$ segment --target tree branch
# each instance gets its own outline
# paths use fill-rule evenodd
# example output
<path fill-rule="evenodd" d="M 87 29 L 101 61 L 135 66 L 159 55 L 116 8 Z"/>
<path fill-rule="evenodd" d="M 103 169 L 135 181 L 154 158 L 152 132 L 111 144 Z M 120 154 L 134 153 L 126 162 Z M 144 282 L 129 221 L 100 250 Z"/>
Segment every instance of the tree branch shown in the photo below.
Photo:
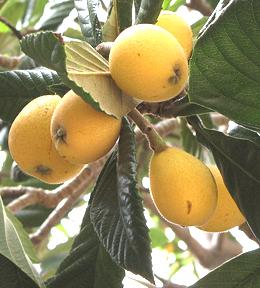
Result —
<path fill-rule="evenodd" d="M 91 163 L 82 170 L 79 175 L 71 180 L 66 182 L 52 191 L 39 188 L 25 187 L 8 187 L 0 189 L 0 195 L 4 194 L 7 195 L 19 193 L 23 194 L 18 198 L 11 202 L 7 207 L 11 212 L 15 213 L 31 205 L 38 204 L 42 205 L 48 208 L 52 208 L 57 206 L 60 201 L 69 196 L 76 190 L 83 186 L 86 187 L 89 183 L 89 178 L 98 170 L 97 167 L 99 168 L 104 164 L 104 159 L 100 159 L 99 161 Z"/>
<path fill-rule="evenodd" d="M 62 195 L 61 193 L 60 197 L 64 197 L 64 195 L 67 195 L 66 199 L 61 200 L 56 200 L 58 205 L 50 214 L 35 233 L 31 234 L 30 237 L 33 244 L 38 245 L 41 241 L 47 237 L 52 227 L 58 224 L 60 221 L 67 213 L 72 207 L 77 200 L 90 184 L 95 181 L 101 170 L 105 160 L 103 157 L 102 161 L 100 160 L 93 163 L 90 168 L 88 167 L 84 168 L 82 172 L 71 182 L 66 185 L 66 192 Z"/>
<path fill-rule="evenodd" d="M 14 27 L 8 20 L 1 16 L 0 17 L 0 22 L 4 23 L 13 33 L 19 40 L 21 40 L 23 36 L 21 32 Z"/>
<path fill-rule="evenodd" d="M 11 69 L 9 70 L 16 68 L 21 61 L 22 57 L 20 56 L 14 56 L 12 57 L 8 56 L 0 55 L 0 66 L 7 69 Z"/>
<path fill-rule="evenodd" d="M 150 122 L 144 118 L 144 117 L 137 109 L 133 109 L 128 115 L 136 124 L 143 134 L 144 134 L 148 141 L 152 150 L 156 151 L 154 152 L 159 152 L 164 150 L 168 147 L 167 145 Z"/>

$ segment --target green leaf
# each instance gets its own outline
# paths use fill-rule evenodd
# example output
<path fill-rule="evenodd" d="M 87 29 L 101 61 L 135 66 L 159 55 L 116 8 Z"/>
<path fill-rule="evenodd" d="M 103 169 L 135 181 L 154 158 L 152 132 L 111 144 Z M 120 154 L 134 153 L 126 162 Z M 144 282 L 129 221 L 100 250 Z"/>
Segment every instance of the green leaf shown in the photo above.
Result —
<path fill-rule="evenodd" d="M 207 0 L 207 1 L 213 9 L 214 8 L 218 5 L 218 3 L 221 1 L 219 0 Z"/>
<path fill-rule="evenodd" d="M 96 46 L 100 43 L 102 42 L 102 34 L 101 25 L 98 18 L 99 1 L 97 0 L 74 0 L 75 6 L 78 12 L 79 20 L 80 25 L 82 33 L 86 39 L 92 46 Z"/>
<path fill-rule="evenodd" d="M 53 30 L 55 31 L 63 21 L 69 14 L 74 7 L 74 1 L 72 0 L 52 0 L 52 1 L 48 3 L 45 7 L 42 17 L 41 17 L 37 26 L 38 30 Z"/>
<path fill-rule="evenodd" d="M 76 11 L 77 9 L 78 14 L 78 18 L 81 30 L 82 33 L 86 40 L 90 45 L 95 46 L 97 45 L 96 41 L 94 37 L 92 28 L 89 15 L 88 5 L 87 1 L 78 0 L 74 0 Z"/>
<path fill-rule="evenodd" d="M 141 199 L 137 192 L 136 183 L 135 139 L 133 130 L 128 121 L 124 118 L 119 143 L 119 148 L 118 155 L 114 152 L 105 166 L 96 184 L 93 194 L 90 209 L 90 216 L 95 230 L 100 240 L 114 261 L 123 268 L 140 275 L 152 282 L 154 282 L 152 270 L 151 257 L 150 241 L 143 213 L 143 208 Z"/>
<path fill-rule="evenodd" d="M 190 154 L 191 154 L 199 158 L 200 158 L 202 150 L 202 148 L 198 141 L 196 137 L 192 132 L 188 126 L 188 124 L 185 118 L 181 118 L 180 120 L 181 134 L 180 132 L 181 138 L 181 144 L 182 148 Z"/>
<path fill-rule="evenodd" d="M 16 227 L 8 216 L 3 205 L 2 199 L 0 197 L 0 236 L 1 234 L 0 241 L 0 254 L 7 258 L 16 265 L 36 283 L 37 283 L 39 287 L 44 287 L 40 279 L 38 274 L 34 268 L 30 260 L 26 254 L 24 249 L 22 245 L 21 239 L 19 238 L 19 234 L 16 229 Z"/>
<path fill-rule="evenodd" d="M 230 193 L 244 214 L 249 224 L 256 236 L 260 239 L 260 212 L 259 208 L 260 198 L 260 168 L 259 164 L 260 160 L 260 136 L 255 132 L 241 127 L 227 135 L 221 132 L 204 128 L 198 118 L 193 116 L 188 119 L 196 132 L 198 140 L 204 145 L 210 149 L 213 154 L 216 163 L 223 177 L 225 183 Z"/>
<path fill-rule="evenodd" d="M 15 229 L 21 242 L 23 247 L 26 254 L 34 263 L 38 263 L 39 261 L 38 257 L 37 259 L 35 248 L 29 238 L 28 234 L 24 229 L 22 224 L 18 219 L 18 218 L 11 213 L 7 208 L 5 211 L 7 216 L 10 220 L 14 226 Z"/>
<path fill-rule="evenodd" d="M 193 40 L 195 41 L 199 33 L 204 26 L 208 20 L 208 17 L 205 16 L 203 17 L 199 20 L 197 21 L 191 26 L 193 34 Z"/>
<path fill-rule="evenodd" d="M 78 86 L 72 81 L 68 77 L 66 67 L 66 55 L 65 50 L 64 41 L 61 35 L 50 32 L 39 32 L 39 33 L 27 35 L 21 41 L 21 46 L 24 53 L 25 53 L 43 66 L 56 71 L 60 77 L 63 82 L 69 87 L 77 94 L 81 96 L 85 101 L 92 105 L 95 109 L 99 110 L 99 106 L 97 102 L 93 100 L 89 93 L 85 92 L 82 88 Z"/>
<path fill-rule="evenodd" d="M 90 212 L 88 207 L 87 209 L 82 224 L 80 233 L 75 240 L 69 255 L 64 260 L 59 267 L 56 275 L 46 283 L 48 288 L 56 288 L 60 287 L 65 288 L 77 288 L 81 287 L 88 288 L 98 288 L 102 287 L 113 288 L 119 288 L 124 286 L 121 285 L 124 275 L 124 270 L 116 265 L 112 260 L 99 241 L 90 220 Z"/>
<path fill-rule="evenodd" d="M 114 0 L 114 5 L 116 9 L 117 26 L 118 30 L 118 34 L 127 28 L 132 25 L 132 16 L 133 0 Z"/>
<path fill-rule="evenodd" d="M 54 249 L 50 250 L 47 250 L 45 254 L 42 258 L 41 265 L 42 271 L 41 275 L 43 279 L 48 279 L 52 277 L 56 274 L 57 270 L 61 263 L 68 255 L 72 247 L 72 245 L 74 240 L 73 238 L 69 238 L 67 242 L 57 245 Z"/>
<path fill-rule="evenodd" d="M 162 6 L 163 0 L 142 0 L 140 8 L 137 15 L 136 22 L 135 24 L 146 23 L 154 24 L 155 23 L 160 13 Z"/>
<path fill-rule="evenodd" d="M 9 288 L 39 288 L 39 286 L 26 274 L 22 271 L 12 262 L 7 258 L 2 255 L 0 255 L 0 268 L 1 266 L 0 275 L 0 287 Z"/>
<path fill-rule="evenodd" d="M 51 94 L 51 87 L 56 84 L 60 84 L 61 80 L 55 72 L 45 69 L 36 69 L 32 70 L 17 70 L 5 72 L 0 72 L 0 85 L 1 89 L 0 102 L 0 118 L 11 123 L 17 115 L 22 109 L 25 105 L 38 96 Z"/>
<path fill-rule="evenodd" d="M 191 288 L 237 288 L 260 287 L 260 250 L 259 249 L 243 254 L 227 262 L 218 268 L 214 270 L 207 275 L 192 286 L 188 286 Z"/>
<path fill-rule="evenodd" d="M 195 46 L 190 64 L 189 99 L 193 102 L 216 111 L 240 123 L 260 129 L 260 99 L 259 95 L 260 85 L 260 59 L 259 55 L 260 43 L 260 23 L 256 19 L 260 19 L 260 1 L 256 0 L 239 0 L 231 1 L 225 5 L 226 1 L 221 1 L 212 16 L 207 23 Z"/>

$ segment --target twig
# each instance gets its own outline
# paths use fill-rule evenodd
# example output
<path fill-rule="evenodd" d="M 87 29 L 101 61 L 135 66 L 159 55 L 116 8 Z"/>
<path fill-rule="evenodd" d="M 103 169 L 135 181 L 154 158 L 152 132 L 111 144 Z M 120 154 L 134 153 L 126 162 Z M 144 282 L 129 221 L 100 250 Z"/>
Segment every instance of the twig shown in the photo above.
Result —
<path fill-rule="evenodd" d="M 0 194 L 8 195 L 18 193 L 24 194 L 23 195 L 11 202 L 7 207 L 14 213 L 16 213 L 21 210 L 28 206 L 36 204 L 40 204 L 48 208 L 52 208 L 57 206 L 59 202 L 73 193 L 73 191 L 78 189 L 79 187 L 84 186 L 86 187 L 89 183 L 89 177 L 98 169 L 95 167 L 100 167 L 104 163 L 104 159 L 94 162 L 82 170 L 79 175 L 70 181 L 66 182 L 62 185 L 55 189 L 51 191 L 38 188 L 26 187 L 8 187 L 0 189 Z"/>
<path fill-rule="evenodd" d="M 21 32 L 14 27 L 8 20 L 1 16 L 0 17 L 0 22 L 4 23 L 7 27 L 11 28 L 10 29 L 16 37 L 20 40 L 21 40 L 23 36 Z"/>
<path fill-rule="evenodd" d="M 137 109 L 133 109 L 128 115 L 136 124 L 141 131 L 146 137 L 148 140 L 151 147 L 155 152 L 159 152 L 164 150 L 168 147 L 164 141 L 158 133 L 150 122 L 144 118 L 144 117 Z"/>

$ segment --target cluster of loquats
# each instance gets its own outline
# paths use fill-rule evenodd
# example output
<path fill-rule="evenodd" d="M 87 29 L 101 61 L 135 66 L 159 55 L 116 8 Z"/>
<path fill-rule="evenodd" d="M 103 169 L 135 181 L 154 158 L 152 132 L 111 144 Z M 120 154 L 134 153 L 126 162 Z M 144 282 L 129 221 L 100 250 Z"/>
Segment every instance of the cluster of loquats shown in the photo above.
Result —
<path fill-rule="evenodd" d="M 42 96 L 35 99 L 25 106 L 12 124 L 9 135 L 9 147 L 12 156 L 24 172 L 48 183 L 61 183 L 77 175 L 84 165 L 100 158 L 109 152 L 116 142 L 120 132 L 121 120 L 96 110 L 71 90 L 63 98 L 53 95 Z M 114 42 L 109 57 L 109 67 L 111 75 L 117 85 L 126 96 L 149 102 L 158 102 L 167 100 L 178 96 L 185 87 L 188 79 L 188 62 L 192 49 L 192 32 L 190 26 L 179 16 L 175 13 L 167 11 L 160 14 L 156 24 L 141 24 L 132 26 L 123 31 Z M 178 148 L 169 147 L 165 144 L 162 149 L 154 149 L 149 168 L 152 198 L 158 210 L 164 218 L 171 222 L 184 226 L 196 226 L 205 231 L 218 232 L 224 231 L 243 223 L 245 219 L 230 195 L 217 168 L 207 166 L 197 158 Z M 110 91 L 102 91 L 108 95 Z"/>
<path fill-rule="evenodd" d="M 113 146 L 116 142 L 119 135 L 121 125 L 121 121 L 102 112 L 97 111 L 72 91 L 70 91 L 62 98 L 56 95 L 47 95 L 36 98 L 26 105 L 18 115 L 12 124 L 10 131 L 8 140 L 10 153 L 21 169 L 28 174 L 42 181 L 52 184 L 57 184 L 62 183 L 72 178 L 78 174 L 85 164 L 92 162 L 105 155 Z"/>

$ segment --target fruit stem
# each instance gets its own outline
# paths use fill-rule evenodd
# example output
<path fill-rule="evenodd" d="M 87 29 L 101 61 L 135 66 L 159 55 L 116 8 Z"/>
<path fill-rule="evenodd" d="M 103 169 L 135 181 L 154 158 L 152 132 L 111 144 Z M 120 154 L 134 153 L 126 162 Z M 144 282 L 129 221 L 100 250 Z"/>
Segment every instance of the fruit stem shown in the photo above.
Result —
<path fill-rule="evenodd" d="M 131 111 L 128 115 L 136 124 L 144 135 L 145 135 L 149 142 L 150 146 L 153 151 L 158 153 L 163 151 L 169 147 L 165 142 L 163 139 L 157 132 L 149 121 L 145 119 L 145 118 L 135 107 L 135 109 Z"/>

